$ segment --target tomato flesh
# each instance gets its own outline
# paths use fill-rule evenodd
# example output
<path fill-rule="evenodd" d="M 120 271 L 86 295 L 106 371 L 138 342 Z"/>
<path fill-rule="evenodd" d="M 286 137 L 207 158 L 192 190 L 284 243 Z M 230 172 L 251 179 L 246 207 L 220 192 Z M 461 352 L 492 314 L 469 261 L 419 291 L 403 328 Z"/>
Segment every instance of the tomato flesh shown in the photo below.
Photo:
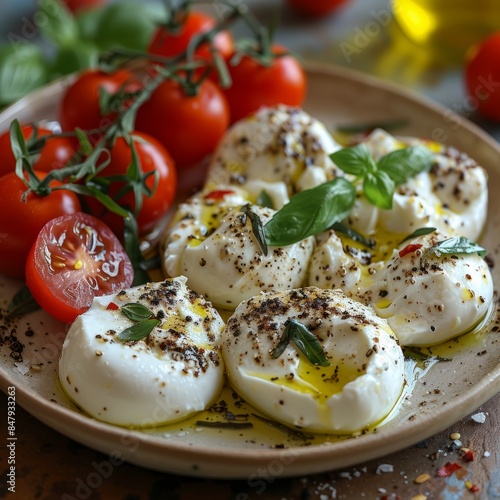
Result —
<path fill-rule="evenodd" d="M 26 263 L 26 283 L 34 298 L 45 311 L 60 321 L 69 323 L 90 307 L 95 296 L 111 294 L 132 285 L 134 274 L 132 264 L 121 244 L 110 228 L 93 216 L 81 212 L 71 215 L 62 216 L 48 222 L 41 231 L 32 248 Z"/>

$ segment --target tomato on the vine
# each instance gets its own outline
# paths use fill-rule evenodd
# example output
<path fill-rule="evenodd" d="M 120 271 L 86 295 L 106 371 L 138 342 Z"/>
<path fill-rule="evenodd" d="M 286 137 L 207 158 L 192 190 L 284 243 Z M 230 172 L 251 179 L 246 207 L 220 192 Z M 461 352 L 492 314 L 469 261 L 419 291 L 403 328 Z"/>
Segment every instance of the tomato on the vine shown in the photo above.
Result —
<path fill-rule="evenodd" d="M 76 152 L 75 144 L 70 138 L 53 136 L 47 139 L 33 166 L 37 170 L 45 172 L 49 172 L 50 170 L 62 168 Z M 16 161 L 11 147 L 10 132 L 8 130 L 0 136 L 0 176 L 15 170 Z M 28 142 L 34 136 L 34 126 L 27 124 L 20 127 L 25 138 Z M 44 127 L 37 127 L 37 133 L 36 138 L 40 138 L 46 136 L 50 136 L 53 132 L 49 129 Z"/>
<path fill-rule="evenodd" d="M 51 219 L 66 214 L 72 214 L 82 210 L 77 194 L 67 190 L 53 190 L 48 196 L 39 196 L 33 192 L 29 193 L 25 203 L 20 199 L 27 189 L 26 185 L 13 171 L 0 177 L 0 211 L 3 215 L 0 219 L 0 273 L 15 278 L 24 278 L 26 261 L 31 247 L 43 226 Z M 60 182 L 52 181 L 50 187 L 61 186 Z M 46 175 L 42 172 L 36 172 L 41 179 Z"/>
<path fill-rule="evenodd" d="M 95 296 L 110 294 L 131 286 L 134 274 L 132 264 L 121 244 L 109 227 L 91 215 L 80 212 L 70 215 L 65 215 L 51 220 L 43 227 L 31 248 L 26 264 L 26 284 L 37 303 L 48 313 L 60 321 L 69 323 L 89 308 Z"/>
<path fill-rule="evenodd" d="M 234 65 L 230 63 L 228 67 L 232 82 L 231 86 L 223 90 L 229 103 L 232 123 L 264 106 L 274 106 L 278 104 L 283 104 L 291 106 L 301 106 L 305 98 L 307 85 L 305 73 L 297 59 L 290 55 L 286 54 L 286 48 L 275 45 L 271 49 L 274 56 L 270 64 L 266 66 L 245 54 Z"/>
<path fill-rule="evenodd" d="M 500 81 L 500 69 L 498 62 L 500 59 L 500 32 L 499 32 L 488 37 L 476 47 L 472 49 L 466 62 L 465 73 L 465 78 L 467 91 L 477 105 L 477 110 L 484 116 L 489 119 L 496 121 L 500 121 L 500 90 L 498 82 Z"/>
<path fill-rule="evenodd" d="M 208 14 L 197 11 L 190 11 L 187 14 L 182 25 L 174 31 L 165 26 L 159 26 L 156 31 L 148 48 L 148 53 L 166 57 L 175 57 L 185 52 L 193 36 L 202 34 L 207 32 L 216 26 L 217 22 L 213 17 Z M 221 31 L 215 35 L 213 42 L 214 47 L 220 54 L 223 58 L 227 58 L 232 52 L 234 46 L 231 34 L 227 31 Z M 195 50 L 195 59 L 201 59 L 209 62 L 213 61 L 209 43 L 204 43 Z"/>
<path fill-rule="evenodd" d="M 180 84 L 172 80 L 167 80 L 161 83 L 148 100 L 139 108 L 136 119 L 136 129 L 145 132 L 159 140 L 166 148 L 171 155 L 178 167 L 187 167 L 197 163 L 213 151 L 229 125 L 229 110 L 227 102 L 221 90 L 210 79 L 205 79 L 200 85 L 195 96 L 186 95 Z"/>
<path fill-rule="evenodd" d="M 100 94 L 102 88 L 110 94 L 114 94 L 124 87 L 130 91 L 139 89 L 139 84 L 130 72 L 125 70 L 120 70 L 110 73 L 99 70 L 90 69 L 83 72 L 76 79 L 66 90 L 63 96 L 59 114 L 59 120 L 63 131 L 72 131 L 78 127 L 85 130 L 105 129 L 116 119 L 117 113 L 113 111 L 107 115 L 103 115 L 100 106 Z"/>
<path fill-rule="evenodd" d="M 136 218 L 140 234 L 146 234 L 155 228 L 171 207 L 176 193 L 177 179 L 174 161 L 161 143 L 152 137 L 140 132 L 134 132 L 131 136 L 136 151 L 138 163 L 143 174 L 156 172 L 157 179 L 155 189 L 151 196 L 146 195 L 142 197 L 142 207 Z M 103 178 L 121 176 L 125 176 L 132 161 L 132 150 L 128 141 L 123 137 L 119 137 L 110 151 L 109 158 L 109 163 L 97 176 Z M 99 217 L 111 227 L 118 236 L 123 235 L 123 218 L 106 210 L 95 198 L 87 199 L 89 211 Z M 110 183 L 109 196 L 122 206 L 134 211 L 136 206 L 134 194 L 132 190 L 118 198 L 119 191 L 125 186 L 125 182 L 115 181 Z M 149 175 L 144 181 L 147 188 L 151 191 L 155 184 L 155 175 Z"/>
<path fill-rule="evenodd" d="M 326 15 L 332 12 L 339 7 L 347 2 L 349 0 L 287 0 L 287 3 L 292 7 L 296 9 L 301 13 L 311 16 L 318 17 Z"/>

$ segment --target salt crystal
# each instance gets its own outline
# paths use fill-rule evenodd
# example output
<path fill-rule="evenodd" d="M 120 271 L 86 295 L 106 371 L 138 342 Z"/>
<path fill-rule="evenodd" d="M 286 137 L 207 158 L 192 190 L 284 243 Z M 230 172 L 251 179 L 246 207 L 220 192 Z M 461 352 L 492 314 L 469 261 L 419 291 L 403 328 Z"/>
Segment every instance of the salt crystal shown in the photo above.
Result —
<path fill-rule="evenodd" d="M 351 474 L 348 472 L 340 472 L 340 477 L 345 478 L 351 480 L 352 478 Z"/>
<path fill-rule="evenodd" d="M 486 451 L 485 451 L 483 455 L 484 457 L 488 457 L 490 456 L 490 452 Z"/>
<path fill-rule="evenodd" d="M 471 416 L 472 420 L 473 420 L 478 423 L 482 424 L 485 423 L 486 419 L 486 415 L 484 412 L 480 412 Z"/>
<path fill-rule="evenodd" d="M 378 488 L 378 492 L 382 494 L 386 494 L 387 492 L 387 490 L 383 488 Z"/>
<path fill-rule="evenodd" d="M 30 361 L 26 359 L 24 359 L 22 363 L 17 362 L 13 363 L 15 364 L 15 368 L 13 370 L 18 372 L 22 375 L 26 375 L 30 370 Z"/>
<path fill-rule="evenodd" d="M 376 474 L 386 473 L 391 472 L 393 472 L 393 465 L 389 464 L 382 464 L 380 465 L 379 465 L 376 471 Z"/>

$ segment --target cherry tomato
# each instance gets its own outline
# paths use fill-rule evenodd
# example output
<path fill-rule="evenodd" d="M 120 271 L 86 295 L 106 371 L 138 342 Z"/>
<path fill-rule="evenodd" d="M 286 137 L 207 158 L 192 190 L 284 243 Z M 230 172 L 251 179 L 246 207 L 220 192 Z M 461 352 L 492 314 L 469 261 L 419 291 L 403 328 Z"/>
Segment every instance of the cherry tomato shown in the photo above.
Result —
<path fill-rule="evenodd" d="M 496 121 L 500 121 L 500 66 L 497 64 L 500 59 L 500 32 L 490 36 L 472 50 L 466 62 L 465 73 L 465 77 L 467 92 L 477 108 L 478 112 L 487 118 Z"/>
<path fill-rule="evenodd" d="M 63 137 L 53 137 L 47 140 L 33 166 L 37 170 L 45 172 L 49 172 L 50 170 L 62 168 L 76 152 L 75 144 L 71 139 Z M 11 147 L 10 136 L 10 132 L 8 130 L 0 136 L 0 176 L 15 170 L 16 161 Z M 23 125 L 21 129 L 25 138 L 27 141 L 33 137 L 34 129 L 32 125 Z M 37 137 L 50 136 L 52 131 L 43 127 L 37 127 Z"/>
<path fill-rule="evenodd" d="M 217 23 L 213 17 L 207 14 L 195 11 L 191 11 L 187 15 L 183 25 L 177 30 L 173 32 L 162 26 L 158 27 L 148 48 L 149 53 L 166 57 L 172 57 L 177 56 L 185 52 L 193 36 L 205 33 L 212 29 Z M 227 31 L 220 31 L 214 38 L 213 43 L 216 50 L 220 53 L 222 57 L 227 58 L 232 53 L 234 45 L 231 34 Z M 203 43 L 195 52 L 195 58 L 202 59 L 208 62 L 212 62 L 212 57 L 209 44 Z"/>
<path fill-rule="evenodd" d="M 160 142 L 144 133 L 136 132 L 132 135 L 138 160 L 143 174 L 156 170 L 158 180 L 152 197 L 143 196 L 141 210 L 137 217 L 139 232 L 145 234 L 153 230 L 170 208 L 176 194 L 177 180 L 175 165 L 169 154 Z M 109 163 L 98 177 L 118 176 L 125 175 L 132 161 L 132 149 L 125 138 L 119 136 L 110 152 Z M 103 220 L 114 230 L 116 235 L 121 236 L 123 232 L 123 218 L 108 211 L 95 199 L 88 199 L 89 211 Z M 135 197 L 132 191 L 117 199 L 118 191 L 124 186 L 124 182 L 111 182 L 109 195 L 122 206 L 135 210 Z M 151 174 L 146 181 L 147 187 L 152 190 L 155 179 Z"/>
<path fill-rule="evenodd" d="M 274 106 L 278 104 L 283 104 L 291 106 L 301 106 L 304 100 L 306 92 L 306 76 L 299 62 L 292 55 L 285 55 L 274 58 L 270 66 L 264 66 L 257 61 L 247 56 L 243 56 L 235 65 L 229 64 L 228 68 L 232 79 L 232 85 L 224 91 L 229 103 L 232 123 L 265 106 Z M 273 46 L 272 52 L 277 55 L 285 53 L 285 49 L 280 46 Z"/>
<path fill-rule="evenodd" d="M 37 303 L 48 313 L 60 321 L 67 323 L 71 322 L 79 315 L 89 308 L 95 296 L 110 294 L 131 286 L 134 274 L 131 262 L 122 246 L 110 228 L 93 216 L 80 212 L 75 214 L 58 217 L 50 221 L 42 228 L 31 249 L 26 264 L 26 284 Z"/>
<path fill-rule="evenodd" d="M 349 0 L 287 0 L 287 3 L 292 7 L 298 10 L 299 12 L 310 16 L 317 17 L 323 16 L 329 14 L 337 8 L 346 3 Z"/>
<path fill-rule="evenodd" d="M 202 82 L 198 92 L 195 96 L 186 96 L 178 82 L 168 80 L 162 83 L 153 93 L 150 99 L 143 104 L 139 109 L 136 120 L 136 129 L 145 132 L 159 140 L 167 149 L 178 167 L 188 167 L 200 161 L 207 155 L 212 152 L 229 125 L 229 109 L 225 98 L 221 90 L 210 80 L 206 79 Z"/>
<path fill-rule="evenodd" d="M 54 190 L 47 196 L 42 197 L 30 192 L 25 203 L 21 200 L 21 196 L 27 189 L 26 185 L 13 171 L 0 178 L 0 211 L 3 215 L 0 219 L 0 273 L 15 278 L 24 278 L 26 260 L 31 247 L 43 226 L 50 220 L 61 215 L 75 213 L 81 210 L 79 199 L 75 193 L 65 190 Z M 53 180 L 50 185 L 54 187 L 62 184 Z M 46 175 L 42 172 L 36 173 L 41 179 Z"/>
<path fill-rule="evenodd" d="M 77 127 L 85 130 L 104 129 L 116 118 L 116 113 L 112 112 L 105 117 L 102 113 L 100 107 L 100 88 L 104 89 L 111 94 L 115 94 L 123 85 L 129 90 L 136 90 L 140 87 L 130 72 L 123 69 L 109 74 L 99 70 L 86 70 L 80 74 L 74 83 L 65 91 L 60 108 L 59 119 L 63 131 L 72 131 Z"/>
<path fill-rule="evenodd" d="M 63 2 L 68 8 L 71 12 L 75 13 L 79 13 L 82 11 L 96 8 L 101 6 L 105 4 L 107 0 L 63 0 Z"/>

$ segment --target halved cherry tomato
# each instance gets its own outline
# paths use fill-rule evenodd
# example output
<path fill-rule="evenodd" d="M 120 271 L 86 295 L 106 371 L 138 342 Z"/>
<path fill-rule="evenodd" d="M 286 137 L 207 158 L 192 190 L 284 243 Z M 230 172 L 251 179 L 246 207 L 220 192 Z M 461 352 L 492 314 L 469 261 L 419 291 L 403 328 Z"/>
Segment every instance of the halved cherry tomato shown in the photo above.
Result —
<path fill-rule="evenodd" d="M 33 166 L 37 170 L 45 172 L 49 172 L 50 170 L 62 168 L 76 152 L 75 142 L 69 138 L 63 137 L 52 137 L 47 140 Z M 0 137 L 0 176 L 14 171 L 16 162 L 11 146 L 10 135 L 10 131 L 6 131 Z M 27 124 L 21 127 L 22 133 L 27 141 L 33 137 L 34 133 L 34 129 L 33 125 Z M 52 131 L 44 127 L 37 127 L 37 137 L 50 136 Z"/>
<path fill-rule="evenodd" d="M 102 88 L 110 94 L 114 94 L 124 86 L 129 91 L 137 90 L 140 86 L 131 73 L 125 70 L 121 70 L 110 73 L 91 69 L 81 73 L 73 84 L 68 87 L 64 94 L 60 108 L 59 119 L 63 131 L 72 131 L 78 127 L 84 130 L 104 129 L 109 126 L 116 117 L 115 111 L 105 116 L 101 111 L 100 104 L 100 94 Z"/>
<path fill-rule="evenodd" d="M 142 207 L 137 217 L 139 232 L 144 235 L 154 229 L 171 207 L 176 193 L 177 179 L 174 162 L 165 148 L 155 138 L 140 132 L 133 132 L 132 137 L 137 156 L 138 162 L 143 173 L 156 172 L 157 178 L 156 187 L 151 197 L 146 195 L 142 197 Z M 125 176 L 132 161 L 132 149 L 125 138 L 119 136 L 110 152 L 109 163 L 98 176 L 102 178 L 120 176 Z M 88 199 L 88 207 L 91 213 L 98 216 L 112 228 L 119 237 L 123 234 L 123 221 L 121 217 L 107 211 L 95 198 Z M 136 206 L 134 192 L 130 191 L 117 199 L 118 192 L 124 187 L 125 182 L 115 181 L 110 184 L 109 195 L 119 204 L 134 211 Z M 151 175 L 144 181 L 147 187 L 152 191 L 155 181 L 155 177 Z"/>
<path fill-rule="evenodd" d="M 89 308 L 95 296 L 110 294 L 131 286 L 134 274 L 132 264 L 121 244 L 109 227 L 91 215 L 80 212 L 75 214 L 62 216 L 49 221 L 42 229 L 32 247 L 26 263 L 26 283 L 35 300 L 45 311 L 60 321 L 67 323 L 71 322 L 79 315 Z"/>
<path fill-rule="evenodd" d="M 269 66 L 265 66 L 248 56 L 243 56 L 235 65 L 229 64 L 228 68 L 232 79 L 232 85 L 223 91 L 228 99 L 231 115 L 231 121 L 234 122 L 256 111 L 263 106 L 274 106 L 278 104 L 283 104 L 291 106 L 302 106 L 306 93 L 306 76 L 298 60 L 290 55 L 278 56 L 286 52 L 285 48 L 277 45 L 272 47 L 272 52 L 279 57 L 274 58 Z"/>
<path fill-rule="evenodd" d="M 148 48 L 149 53 L 166 57 L 175 57 L 185 52 L 193 36 L 205 33 L 212 29 L 217 23 L 215 19 L 208 14 L 196 11 L 191 11 L 187 15 L 182 26 L 181 26 L 174 32 L 163 26 L 158 27 Z M 231 34 L 227 31 L 221 31 L 215 36 L 213 41 L 214 47 L 220 54 L 223 58 L 227 58 L 232 53 L 234 45 Z M 201 59 L 210 63 L 212 59 L 209 43 L 203 43 L 195 52 L 195 59 Z"/>
<path fill-rule="evenodd" d="M 25 275 L 26 260 L 31 247 L 44 225 L 53 218 L 66 214 L 71 214 L 81 211 L 81 206 L 78 198 L 75 193 L 65 190 L 54 190 L 47 196 L 38 196 L 32 192 L 28 194 L 26 202 L 21 201 L 21 197 L 27 189 L 26 185 L 13 171 L 0 178 L 0 213 L 4 214 L 0 218 L 0 272 L 10 277 L 22 279 Z M 51 187 L 61 186 L 60 182 L 52 181 Z M 38 178 L 43 178 L 45 173 L 37 171 Z"/>
<path fill-rule="evenodd" d="M 500 66 L 497 64 L 500 59 L 500 32 L 490 36 L 469 52 L 465 67 L 465 78 L 468 95 L 472 103 L 483 116 L 494 121 L 500 121 Z"/>
<path fill-rule="evenodd" d="M 210 80 L 206 79 L 202 82 L 196 96 L 187 96 L 178 82 L 168 80 L 162 83 L 153 93 L 150 99 L 143 104 L 139 109 L 136 120 L 136 129 L 145 132 L 159 140 L 166 148 L 179 168 L 188 167 L 200 161 L 207 155 L 213 151 L 229 125 L 229 110 L 227 102 L 221 90 Z"/>

